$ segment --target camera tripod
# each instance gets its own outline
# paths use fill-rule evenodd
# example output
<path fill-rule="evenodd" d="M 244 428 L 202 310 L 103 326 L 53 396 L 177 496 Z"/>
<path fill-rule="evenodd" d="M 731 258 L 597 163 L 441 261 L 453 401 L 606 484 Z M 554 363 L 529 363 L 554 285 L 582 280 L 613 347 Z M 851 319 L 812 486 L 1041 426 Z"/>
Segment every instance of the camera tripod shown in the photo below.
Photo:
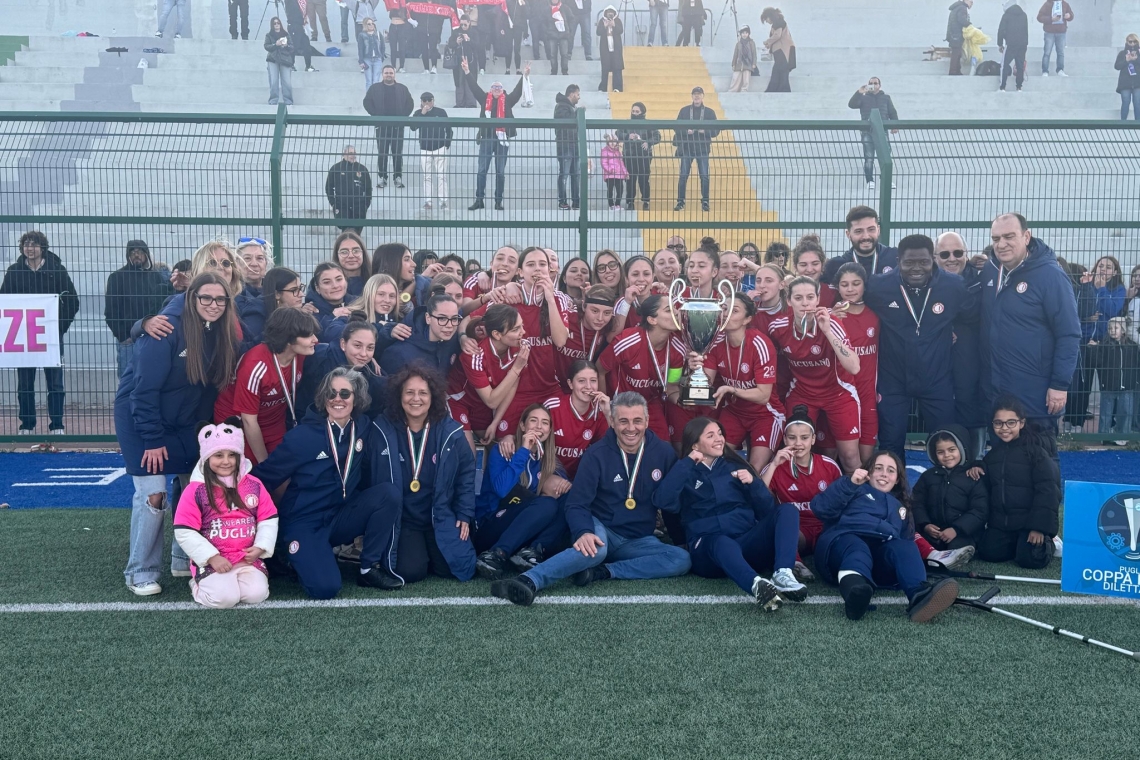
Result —
<path fill-rule="evenodd" d="M 260 32 L 265 19 L 268 8 L 271 2 L 275 7 L 275 17 L 282 18 L 281 8 L 282 0 L 266 0 L 261 19 L 259 22 L 255 38 L 260 36 Z"/>
<path fill-rule="evenodd" d="M 725 4 L 718 19 L 717 23 L 713 30 L 711 42 L 715 43 L 715 40 L 726 13 L 731 9 L 732 14 L 734 21 L 734 30 L 738 31 L 740 27 L 738 19 L 738 14 L 736 4 L 736 0 L 726 0 Z"/>

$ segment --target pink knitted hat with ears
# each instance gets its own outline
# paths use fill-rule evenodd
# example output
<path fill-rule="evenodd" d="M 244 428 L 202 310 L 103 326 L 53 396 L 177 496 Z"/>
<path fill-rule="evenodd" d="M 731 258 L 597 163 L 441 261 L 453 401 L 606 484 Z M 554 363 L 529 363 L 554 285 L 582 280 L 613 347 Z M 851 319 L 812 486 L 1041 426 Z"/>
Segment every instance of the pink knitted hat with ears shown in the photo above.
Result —
<path fill-rule="evenodd" d="M 210 456 L 220 451 L 230 451 L 235 452 L 240 460 L 244 455 L 244 435 L 240 428 L 227 422 L 214 425 L 206 425 L 198 433 L 198 441 L 200 449 L 200 457 L 202 461 L 208 460 Z"/>

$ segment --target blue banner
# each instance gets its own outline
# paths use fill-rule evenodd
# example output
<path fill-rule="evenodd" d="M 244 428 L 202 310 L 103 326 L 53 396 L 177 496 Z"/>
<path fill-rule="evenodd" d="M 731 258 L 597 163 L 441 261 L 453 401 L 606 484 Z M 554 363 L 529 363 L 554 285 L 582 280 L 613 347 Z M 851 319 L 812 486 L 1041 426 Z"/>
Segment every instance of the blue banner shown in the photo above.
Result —
<path fill-rule="evenodd" d="M 1062 591 L 1140 599 L 1140 487 L 1125 485 L 1068 481 L 1065 486 L 1064 511 L 1064 550 L 1062 558 Z"/>

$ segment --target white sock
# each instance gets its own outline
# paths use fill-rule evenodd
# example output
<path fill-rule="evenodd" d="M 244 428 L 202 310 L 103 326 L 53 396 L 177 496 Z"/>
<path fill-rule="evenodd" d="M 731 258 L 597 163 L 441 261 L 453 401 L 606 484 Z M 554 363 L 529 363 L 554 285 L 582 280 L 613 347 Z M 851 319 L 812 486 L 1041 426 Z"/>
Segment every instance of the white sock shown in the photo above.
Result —
<path fill-rule="evenodd" d="M 370 571 L 371 568 L 365 568 L 362 564 L 360 571 L 361 575 L 366 574 Z"/>
<path fill-rule="evenodd" d="M 856 571 L 848 570 L 840 570 L 837 575 L 837 582 L 842 582 L 843 578 L 849 575 L 860 575 Z"/>

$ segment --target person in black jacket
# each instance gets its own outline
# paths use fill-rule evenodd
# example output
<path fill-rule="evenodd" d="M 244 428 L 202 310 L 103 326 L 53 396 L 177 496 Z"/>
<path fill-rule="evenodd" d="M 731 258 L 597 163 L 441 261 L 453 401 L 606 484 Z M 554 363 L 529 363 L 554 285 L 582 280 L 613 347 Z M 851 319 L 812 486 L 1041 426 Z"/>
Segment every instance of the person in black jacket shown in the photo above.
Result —
<path fill-rule="evenodd" d="M 719 130 L 696 125 L 688 125 L 675 129 L 673 141 L 680 161 L 680 171 L 676 203 L 674 211 L 684 210 L 687 184 L 692 168 L 692 162 L 696 161 L 701 184 L 702 202 L 702 211 L 709 211 L 709 161 L 712 139 L 719 135 Z M 691 90 L 692 104 L 681 109 L 676 117 L 677 121 L 716 121 L 717 117 L 714 111 L 704 105 L 704 89 L 698 85 Z"/>
<path fill-rule="evenodd" d="M 495 210 L 504 210 L 503 200 L 505 187 L 505 168 L 508 156 L 509 140 L 517 135 L 517 131 L 509 122 L 514 118 L 513 107 L 522 97 L 523 82 L 530 72 L 530 64 L 526 65 L 523 76 L 508 95 L 500 82 L 493 82 L 488 92 L 483 91 L 478 84 L 477 74 L 471 70 L 467 59 L 463 59 L 461 66 L 469 88 L 475 97 L 480 109 L 480 117 L 492 121 L 492 126 L 480 127 L 477 137 L 479 152 L 475 203 L 468 207 L 470 211 L 483 210 L 488 170 L 494 157 L 496 179 L 495 194 Z"/>
<path fill-rule="evenodd" d="M 674 45 L 679 45 L 689 46 L 691 38 L 695 36 L 695 46 L 700 46 L 702 33 L 705 20 L 705 11 L 702 0 L 680 0 L 678 11 L 678 21 L 681 26 L 681 30 Z"/>
<path fill-rule="evenodd" d="M 1000 21 L 997 36 L 997 44 L 1003 55 L 1003 61 L 999 90 L 1005 91 L 1011 67 L 1016 66 L 1016 77 L 1015 82 L 1017 90 L 1021 91 L 1025 75 L 1025 65 L 1028 42 L 1028 17 L 1016 0 L 1007 0 L 1004 12 Z"/>
<path fill-rule="evenodd" d="M 949 75 L 958 76 L 962 75 L 961 64 L 964 40 L 963 29 L 970 24 L 969 10 L 973 4 L 973 0 L 957 0 L 949 6 L 949 13 L 946 36 L 946 40 L 950 47 L 950 54 Z"/>
<path fill-rule="evenodd" d="M 1117 91 L 1121 98 L 1121 120 L 1126 120 L 1129 112 L 1129 104 L 1132 104 L 1133 120 L 1140 120 L 1140 38 L 1135 34 L 1129 34 L 1126 39 L 1125 49 L 1119 52 L 1114 65 L 1115 69 L 1119 71 Z"/>
<path fill-rule="evenodd" d="M 599 37 L 599 54 L 602 67 L 602 73 L 599 91 L 606 92 L 612 75 L 612 84 L 614 92 L 621 92 L 624 86 L 622 73 L 624 69 L 623 42 L 624 27 L 613 5 L 609 5 L 603 12 L 603 16 L 597 23 L 596 32 Z"/>
<path fill-rule="evenodd" d="M 460 19 L 460 24 L 452 33 L 448 43 L 448 47 L 458 61 L 468 60 L 472 62 L 477 61 L 478 47 L 473 35 L 468 17 L 464 14 Z M 452 71 L 456 97 L 454 107 L 459 108 L 471 108 L 479 106 L 467 84 L 467 77 L 460 65 L 454 65 Z"/>
<path fill-rule="evenodd" d="M 968 473 L 971 478 L 983 478 L 989 494 L 989 514 L 987 526 L 977 545 L 977 556 L 984 561 L 995 562 L 1015 561 L 1021 567 L 1039 569 L 1047 566 L 1055 553 L 1054 538 L 1057 534 L 1060 499 L 1060 475 L 1058 467 L 1034 430 L 1026 428 L 1026 409 L 1018 399 L 1010 395 L 1002 395 L 995 403 L 992 425 L 996 438 L 990 451 L 979 466 L 971 467 Z"/>
<path fill-rule="evenodd" d="M 390 65 L 385 65 L 382 72 L 382 81 L 369 87 L 363 102 L 364 109 L 372 116 L 408 117 L 414 109 L 414 102 L 407 87 L 396 81 L 396 69 Z M 379 155 L 378 162 L 377 188 L 387 187 L 388 171 L 388 155 L 392 156 L 394 185 L 398 188 L 405 188 L 402 178 L 403 152 L 403 126 L 384 125 L 375 127 Z"/>
<path fill-rule="evenodd" d="M 325 193 L 337 219 L 365 219 L 372 200 L 372 186 L 369 172 L 363 164 L 356 159 L 357 154 L 354 145 L 346 145 L 342 153 L 342 160 L 332 166 L 328 172 L 325 185 Z M 353 231 L 359 234 L 362 228 L 339 226 L 340 231 Z"/>
<path fill-rule="evenodd" d="M 557 188 L 559 208 L 562 210 L 579 209 L 580 205 L 579 166 L 579 157 L 577 131 L 575 127 L 560 127 L 555 129 L 558 172 Z M 574 120 L 581 95 L 580 87 L 575 84 L 569 84 L 564 93 L 556 94 L 553 118 L 561 120 Z M 566 188 L 567 177 L 570 182 L 570 198 L 572 205 L 568 202 Z"/>
<path fill-rule="evenodd" d="M 291 83 L 291 76 L 295 62 L 295 52 L 288 33 L 284 29 L 281 19 L 274 16 L 270 21 L 270 30 L 266 35 L 263 46 L 267 53 L 267 67 L 269 82 L 269 105 L 277 105 L 280 100 L 287 105 L 293 105 L 293 93 Z"/>
<path fill-rule="evenodd" d="M 425 202 L 422 209 L 430 212 L 433 208 L 433 196 L 438 200 L 438 208 L 442 211 L 447 211 L 449 194 L 447 175 L 448 155 L 453 135 L 452 127 L 445 123 L 448 115 L 444 109 L 435 107 L 433 93 L 423 92 L 420 99 L 420 109 L 412 113 L 413 119 L 443 119 L 439 126 L 433 126 L 411 124 L 411 131 L 418 131 Z"/>
<path fill-rule="evenodd" d="M 130 334 L 134 322 L 148 315 L 159 313 L 167 296 L 173 293 L 168 273 L 155 270 L 147 242 L 140 240 L 132 240 L 127 243 L 126 252 L 127 263 L 108 277 L 105 293 L 105 321 L 118 343 L 117 373 L 120 378 L 133 355 L 133 340 Z"/>
<path fill-rule="evenodd" d="M 617 133 L 618 137 L 623 143 L 623 156 L 628 173 L 626 196 L 626 210 L 633 210 L 637 189 L 640 189 L 643 210 L 648 210 L 650 202 L 650 186 L 649 179 L 654 148 L 661 140 L 660 131 L 655 128 L 634 128 L 621 128 Z M 631 120 L 646 120 L 646 109 L 644 103 L 636 102 L 631 105 Z"/>
<path fill-rule="evenodd" d="M 937 558 L 948 567 L 956 567 L 966 563 L 974 556 L 975 546 L 985 527 L 988 516 L 988 495 L 985 484 L 969 477 L 966 472 L 970 466 L 971 454 L 965 429 L 955 424 L 933 432 L 927 442 L 927 454 L 933 466 L 922 474 L 914 487 L 912 499 L 916 528 L 935 548 L 949 554 Z"/>
<path fill-rule="evenodd" d="M 866 85 L 862 86 L 849 100 L 848 107 L 859 111 L 861 120 L 870 121 L 872 111 L 878 111 L 883 120 L 898 120 L 898 115 L 890 96 L 881 90 L 881 80 L 877 77 L 871 77 Z M 862 133 L 864 160 L 863 170 L 868 190 L 874 190 L 874 175 L 876 148 L 870 132 Z"/>
<path fill-rule="evenodd" d="M 59 257 L 50 250 L 47 237 L 41 231 L 29 231 L 22 235 L 19 242 L 20 256 L 8 269 L 0 287 L 0 294 L 51 294 L 59 296 L 59 336 L 61 362 L 63 354 L 63 336 L 70 327 L 79 309 L 79 299 L 74 285 Z M 35 390 L 36 367 L 19 367 L 17 371 L 20 434 L 31 434 L 36 428 Z M 48 391 L 48 407 L 51 433 L 63 435 L 64 431 L 63 417 L 65 397 L 62 366 L 43 368 Z"/>
<path fill-rule="evenodd" d="M 544 39 L 547 56 L 551 64 L 551 74 L 556 76 L 561 66 L 561 75 L 568 75 L 568 64 L 574 31 L 578 24 L 578 14 L 572 0 L 535 0 L 545 5 L 540 13 L 543 20 L 539 26 Z"/>

